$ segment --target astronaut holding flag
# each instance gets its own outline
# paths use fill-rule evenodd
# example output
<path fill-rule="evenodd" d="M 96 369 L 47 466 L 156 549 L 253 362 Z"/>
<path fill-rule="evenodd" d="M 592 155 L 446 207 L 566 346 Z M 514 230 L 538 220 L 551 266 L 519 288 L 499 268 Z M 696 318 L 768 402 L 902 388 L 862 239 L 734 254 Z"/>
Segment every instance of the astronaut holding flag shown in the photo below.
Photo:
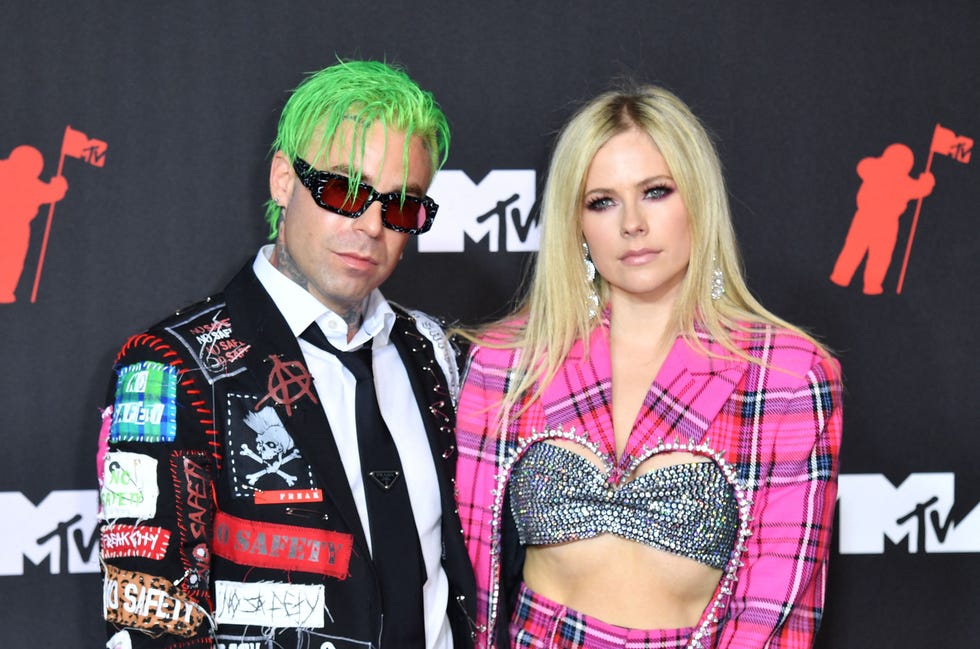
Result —
<path fill-rule="evenodd" d="M 969 163 L 972 151 L 973 141 L 937 124 L 935 129 L 925 170 L 917 177 L 910 176 L 914 163 L 913 151 L 905 144 L 897 143 L 889 145 L 880 156 L 863 158 L 856 167 L 862 182 L 856 197 L 857 209 L 830 278 L 832 282 L 845 287 L 849 285 L 859 265 L 864 261 L 863 293 L 870 295 L 883 293 L 883 282 L 889 269 L 899 234 L 900 220 L 911 200 L 917 200 L 903 264 L 896 292 L 900 294 L 923 199 L 933 191 L 935 179 L 930 170 L 934 154 L 946 155 L 962 163 Z"/>
<path fill-rule="evenodd" d="M 23 270 L 29 246 L 30 225 L 42 204 L 53 204 L 63 198 L 68 188 L 67 182 L 60 172 L 46 183 L 40 179 L 44 164 L 42 154 L 34 146 L 22 145 L 13 149 L 7 159 L 0 159 L 0 303 L 12 303 L 16 301 L 15 292 Z"/>

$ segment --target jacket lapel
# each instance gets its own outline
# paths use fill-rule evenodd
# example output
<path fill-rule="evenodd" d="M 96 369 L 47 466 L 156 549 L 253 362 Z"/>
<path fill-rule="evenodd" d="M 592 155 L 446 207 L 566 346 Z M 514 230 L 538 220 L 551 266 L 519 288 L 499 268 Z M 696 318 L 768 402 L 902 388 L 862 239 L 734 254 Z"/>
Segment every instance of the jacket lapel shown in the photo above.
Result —
<path fill-rule="evenodd" d="M 442 536 L 443 542 L 443 563 L 450 582 L 449 614 L 452 621 L 457 646 L 469 645 L 469 626 L 460 616 L 465 612 L 471 619 L 475 616 L 474 605 L 475 582 L 467 551 L 463 541 L 452 479 L 455 475 L 456 457 L 455 434 L 455 415 L 445 376 L 437 362 L 429 340 L 420 334 L 411 317 L 403 314 L 397 306 L 392 305 L 398 317 L 390 337 L 406 369 L 421 415 L 433 460 L 440 492 Z"/>
<path fill-rule="evenodd" d="M 432 354 L 424 352 L 432 345 L 426 338 L 418 333 L 411 318 L 396 310 L 397 320 L 390 336 L 406 369 L 420 411 L 436 470 L 444 508 L 446 504 L 446 494 L 453 494 L 447 477 L 455 474 L 455 452 L 454 437 L 455 417 L 449 393 L 441 371 Z"/>
<path fill-rule="evenodd" d="M 738 383 L 747 368 L 745 361 L 731 358 L 731 353 L 710 341 L 704 341 L 707 348 L 716 355 L 710 356 L 692 346 L 687 339 L 678 336 L 644 401 L 643 410 L 646 416 L 641 417 L 631 439 L 627 451 L 639 456 L 638 447 L 653 447 L 662 442 L 700 445 L 706 443 L 706 431 Z"/>
<path fill-rule="evenodd" d="M 709 340 L 703 342 L 716 356 L 707 355 L 695 348 L 684 338 L 678 336 L 644 399 L 642 414 L 627 443 L 624 456 L 640 456 L 643 448 L 656 446 L 661 442 L 702 444 L 708 427 L 734 389 L 746 369 L 745 361 L 730 358 L 732 354 Z M 573 428 L 578 435 L 587 433 L 592 441 L 599 444 L 610 457 L 615 457 L 612 430 L 611 365 L 606 327 L 597 327 L 591 335 L 588 356 L 584 355 L 581 343 L 576 343 L 554 379 L 544 390 L 542 401 L 549 431 L 561 427 L 566 432 Z"/>
<path fill-rule="evenodd" d="M 334 504 L 347 528 L 352 531 L 363 556 L 369 556 L 366 540 L 338 449 L 297 341 L 275 304 L 256 277 L 249 264 L 231 281 L 225 291 L 228 309 L 236 334 L 253 347 L 246 357 L 248 370 L 270 405 L 274 404 L 281 421 L 309 463 L 323 488 L 323 497 Z M 287 384 L 282 381 L 283 376 L 298 380 Z M 316 394 L 316 402 L 310 397 Z M 302 373 L 306 374 L 304 383 Z"/>
<path fill-rule="evenodd" d="M 576 341 L 554 378 L 545 388 L 542 394 L 542 404 L 548 431 L 589 437 L 590 441 L 598 445 L 609 458 L 615 458 L 615 445 L 613 437 L 611 390 L 611 373 L 607 332 L 606 327 L 598 327 L 591 333 L 588 356 L 581 341 Z"/>

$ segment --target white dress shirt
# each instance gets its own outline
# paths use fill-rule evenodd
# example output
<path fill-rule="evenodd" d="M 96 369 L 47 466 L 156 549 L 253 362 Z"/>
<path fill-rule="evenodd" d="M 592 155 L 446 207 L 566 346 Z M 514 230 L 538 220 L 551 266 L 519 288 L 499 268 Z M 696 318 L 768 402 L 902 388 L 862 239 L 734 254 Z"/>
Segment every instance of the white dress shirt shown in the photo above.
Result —
<path fill-rule="evenodd" d="M 435 467 L 423 423 L 407 373 L 396 348 L 388 339 L 397 317 L 379 290 L 375 289 L 366 300 L 362 324 L 351 341 L 347 341 L 348 325 L 341 317 L 327 308 L 303 288 L 281 273 L 269 262 L 273 245 L 262 246 L 254 260 L 253 269 L 259 281 L 270 295 L 299 343 L 315 385 L 331 387 L 317 392 L 339 451 L 366 538 L 371 547 L 371 536 L 355 424 L 355 378 L 334 355 L 298 337 L 315 320 L 331 344 L 341 351 L 349 351 L 371 343 L 376 391 L 380 410 L 393 438 L 401 460 L 428 578 L 423 587 L 426 649 L 451 649 L 452 643 L 447 611 L 448 579 L 442 566 L 441 509 L 440 494 Z"/>

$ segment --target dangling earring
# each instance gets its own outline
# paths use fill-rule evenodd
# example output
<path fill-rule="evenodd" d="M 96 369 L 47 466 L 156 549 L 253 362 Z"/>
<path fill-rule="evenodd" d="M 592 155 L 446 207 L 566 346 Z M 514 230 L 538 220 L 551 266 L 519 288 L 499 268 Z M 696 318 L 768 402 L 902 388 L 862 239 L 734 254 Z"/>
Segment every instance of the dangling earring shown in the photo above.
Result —
<path fill-rule="evenodd" d="M 713 266 L 710 292 L 712 300 L 716 301 L 720 299 L 726 292 L 723 272 L 717 262 L 717 260 L 714 256 L 712 259 L 712 266 Z"/>
<path fill-rule="evenodd" d="M 590 257 L 589 249 L 587 243 L 583 242 L 584 262 L 586 278 L 589 286 L 589 294 L 587 298 L 589 317 L 590 319 L 595 318 L 598 313 L 599 303 L 599 299 L 594 284 L 596 273 L 596 268 Z"/>

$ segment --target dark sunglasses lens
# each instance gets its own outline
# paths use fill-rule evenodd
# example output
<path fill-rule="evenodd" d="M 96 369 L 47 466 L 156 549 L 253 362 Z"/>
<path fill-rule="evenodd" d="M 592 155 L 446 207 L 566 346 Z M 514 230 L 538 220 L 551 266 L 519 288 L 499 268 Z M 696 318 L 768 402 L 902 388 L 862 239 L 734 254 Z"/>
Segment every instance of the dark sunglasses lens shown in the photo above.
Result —
<path fill-rule="evenodd" d="M 403 204 L 398 198 L 394 198 L 388 202 L 385 216 L 389 224 L 406 229 L 418 229 L 425 223 L 426 217 L 426 212 L 424 206 L 416 200 L 407 197 Z"/>
<path fill-rule="evenodd" d="M 349 186 L 347 178 L 330 178 L 323 184 L 320 194 L 320 202 L 328 209 L 343 213 L 354 213 L 360 211 L 370 197 L 370 193 L 362 188 L 358 187 L 353 196 L 348 196 Z"/>

